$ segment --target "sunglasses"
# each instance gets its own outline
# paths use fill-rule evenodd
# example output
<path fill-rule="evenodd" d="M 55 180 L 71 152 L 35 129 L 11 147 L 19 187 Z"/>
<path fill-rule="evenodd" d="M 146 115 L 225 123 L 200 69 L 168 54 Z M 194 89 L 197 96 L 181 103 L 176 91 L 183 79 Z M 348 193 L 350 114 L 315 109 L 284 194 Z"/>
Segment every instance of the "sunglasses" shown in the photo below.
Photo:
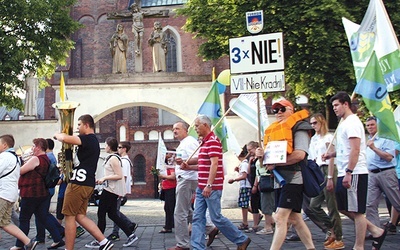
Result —
<path fill-rule="evenodd" d="M 287 108 L 286 107 L 282 107 L 280 108 L 276 108 L 272 110 L 274 114 L 277 114 L 280 110 L 282 113 L 286 112 Z M 290 110 L 289 108 L 288 110 Z"/>
<path fill-rule="evenodd" d="M 118 145 L 118 149 L 121 149 L 125 147 L 119 146 Z"/>
<path fill-rule="evenodd" d="M 319 122 L 316 121 L 314 122 L 309 123 L 312 125 L 315 125 Z"/>

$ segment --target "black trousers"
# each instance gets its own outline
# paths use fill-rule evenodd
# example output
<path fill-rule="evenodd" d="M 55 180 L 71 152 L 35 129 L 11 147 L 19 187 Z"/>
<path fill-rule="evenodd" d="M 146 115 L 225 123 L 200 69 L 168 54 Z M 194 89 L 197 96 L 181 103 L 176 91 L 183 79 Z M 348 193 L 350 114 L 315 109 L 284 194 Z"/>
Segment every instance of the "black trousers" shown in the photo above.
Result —
<path fill-rule="evenodd" d="M 170 189 L 166 189 L 162 191 L 165 193 L 165 201 L 164 205 L 165 217 L 165 224 L 164 228 L 167 230 L 172 230 L 170 229 L 174 228 L 174 213 L 176 200 L 176 196 L 175 191 L 176 193 L 176 188 L 172 188 Z"/>

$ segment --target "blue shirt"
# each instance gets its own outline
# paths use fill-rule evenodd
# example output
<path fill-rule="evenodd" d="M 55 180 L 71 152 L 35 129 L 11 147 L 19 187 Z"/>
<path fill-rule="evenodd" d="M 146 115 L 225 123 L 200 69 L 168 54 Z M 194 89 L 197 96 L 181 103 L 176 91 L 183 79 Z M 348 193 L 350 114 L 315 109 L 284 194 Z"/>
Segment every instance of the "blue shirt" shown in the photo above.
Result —
<path fill-rule="evenodd" d="M 376 147 L 381 150 L 390 154 L 394 156 L 393 157 L 392 161 L 388 162 L 383 159 L 371 149 L 372 148 L 367 147 L 366 152 L 367 160 L 367 164 L 368 170 L 383 169 L 396 166 L 397 163 L 395 155 L 395 143 L 394 141 L 376 136 L 374 140 L 375 147 Z"/>

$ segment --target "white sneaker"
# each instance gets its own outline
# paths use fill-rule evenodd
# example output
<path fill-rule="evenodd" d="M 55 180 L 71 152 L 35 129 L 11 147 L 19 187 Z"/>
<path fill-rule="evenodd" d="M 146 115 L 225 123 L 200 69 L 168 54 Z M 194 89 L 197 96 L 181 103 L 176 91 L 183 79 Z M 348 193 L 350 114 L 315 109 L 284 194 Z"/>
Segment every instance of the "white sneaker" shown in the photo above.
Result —
<path fill-rule="evenodd" d="M 100 247 L 100 245 L 98 241 L 97 240 L 93 240 L 93 241 L 87 244 L 85 244 L 85 247 L 95 249 L 99 249 Z"/>
<path fill-rule="evenodd" d="M 135 234 L 131 234 L 128 238 L 127 242 L 122 245 L 125 247 L 129 246 L 131 245 L 138 240 L 138 238 Z"/>

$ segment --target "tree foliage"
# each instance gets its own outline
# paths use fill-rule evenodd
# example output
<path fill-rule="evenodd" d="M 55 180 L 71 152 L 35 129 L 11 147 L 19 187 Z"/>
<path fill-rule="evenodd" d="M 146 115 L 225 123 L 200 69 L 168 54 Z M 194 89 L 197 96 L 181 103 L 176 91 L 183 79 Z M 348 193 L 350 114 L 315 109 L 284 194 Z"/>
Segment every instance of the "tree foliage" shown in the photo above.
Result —
<path fill-rule="evenodd" d="M 248 36 L 245 20 L 245 11 L 263 10 L 264 16 L 264 26 L 262 34 L 278 32 L 283 32 L 285 60 L 285 78 L 287 85 L 287 97 L 293 100 L 299 94 L 307 95 L 314 111 L 323 111 L 326 106 L 327 98 L 340 90 L 352 93 L 355 86 L 355 77 L 349 47 L 341 19 L 345 17 L 357 23 L 361 22 L 370 0 L 351 1 L 347 0 L 261 0 L 257 1 L 239 0 L 189 0 L 183 8 L 177 10 L 178 15 L 186 16 L 187 20 L 184 29 L 189 32 L 194 33 L 196 37 L 202 38 L 206 41 L 199 47 L 199 55 L 206 60 L 217 59 L 225 55 L 229 55 L 229 38 Z M 400 15 L 397 10 L 400 6 L 399 1 L 387 0 L 385 5 L 395 29 L 395 31 L 399 31 Z M 398 101 L 399 93 L 392 93 L 391 98 Z"/>
<path fill-rule="evenodd" d="M 24 87 L 24 76 L 29 72 L 34 72 L 39 78 L 43 80 L 52 76 L 56 69 L 57 65 L 64 65 L 69 52 L 73 47 L 74 43 L 69 38 L 72 33 L 80 27 L 79 23 L 73 20 L 70 16 L 70 9 L 76 0 L 0 0 L 0 105 L 4 105 L 10 108 L 13 107 L 21 108 L 22 104 L 20 99 L 17 95 Z"/>

